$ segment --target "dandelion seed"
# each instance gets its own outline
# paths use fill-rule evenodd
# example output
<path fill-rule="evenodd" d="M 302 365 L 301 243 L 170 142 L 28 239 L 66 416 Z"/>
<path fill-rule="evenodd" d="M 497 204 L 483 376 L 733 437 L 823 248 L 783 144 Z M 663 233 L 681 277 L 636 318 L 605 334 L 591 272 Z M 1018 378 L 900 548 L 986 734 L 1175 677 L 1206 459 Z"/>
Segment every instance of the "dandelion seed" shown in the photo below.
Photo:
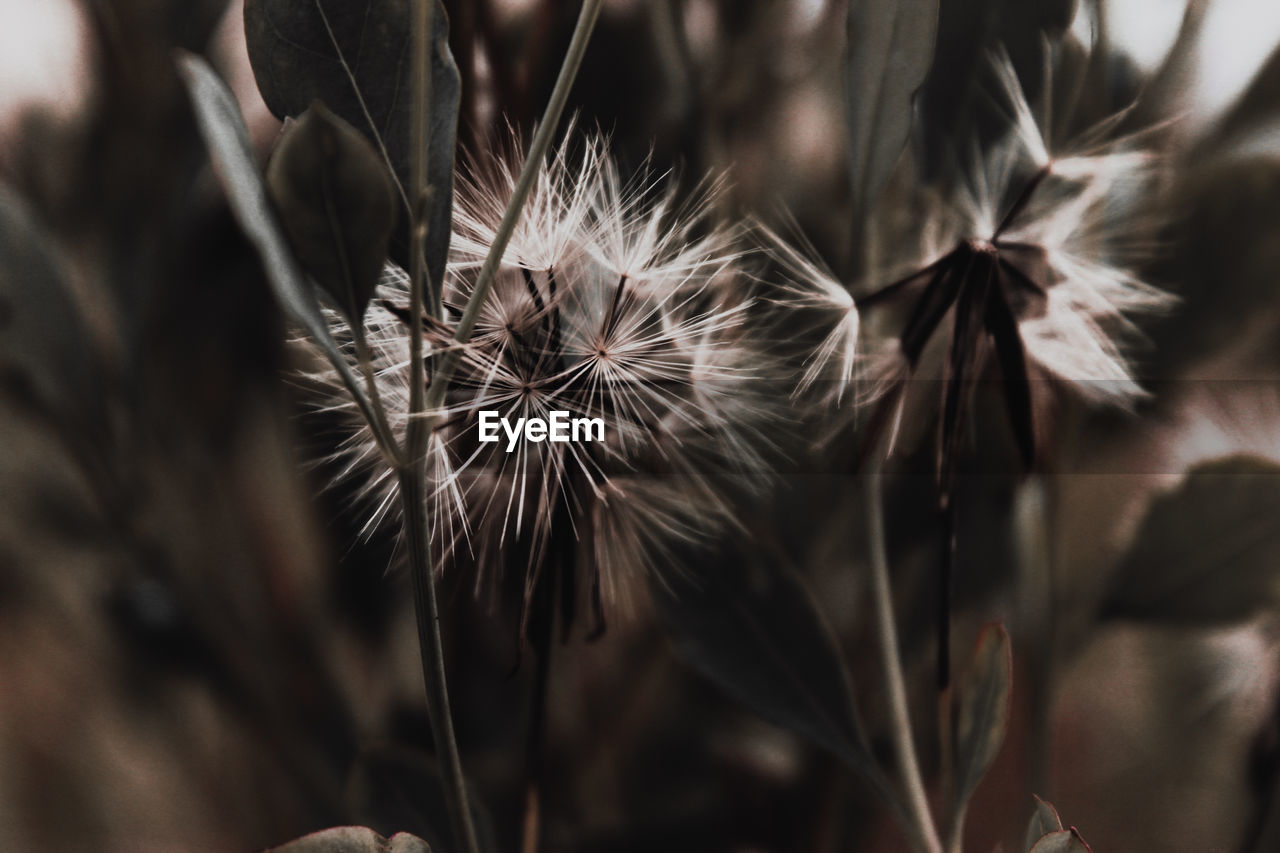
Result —
<path fill-rule="evenodd" d="M 526 607 L 545 571 L 562 572 L 560 583 L 579 588 L 578 601 L 625 603 L 636 580 L 688 543 L 708 539 L 729 524 L 727 484 L 757 485 L 766 479 L 777 430 L 789 413 L 770 359 L 766 316 L 781 307 L 755 304 L 746 292 L 738 230 L 714 225 L 708 215 L 720 187 L 708 182 L 685 204 L 647 172 L 625 183 L 600 139 L 566 146 L 541 170 L 445 399 L 429 448 L 430 510 L 441 568 L 464 563 L 475 565 L 477 590 L 494 585 L 506 566 L 523 561 Z M 515 147 L 505 155 L 477 165 L 457 182 L 454 238 L 444 284 L 444 324 L 426 326 L 429 346 L 449 346 L 448 327 L 465 306 L 523 163 Z M 388 266 L 364 323 L 382 398 L 392 412 L 408 408 L 408 282 L 402 270 Z M 483 411 L 511 421 L 550 418 L 563 411 L 605 422 L 604 440 L 587 442 L 516 441 L 480 442 L 477 425 Z M 386 514 L 393 482 L 383 475 L 372 438 L 359 427 L 354 438 L 339 449 L 345 476 L 361 472 L 367 497 Z M 336 378 L 327 377 L 332 407 L 346 408 Z M 335 333 L 341 333 L 341 317 L 333 314 Z M 391 424 L 402 435 L 404 418 Z"/>
<path fill-rule="evenodd" d="M 930 230 L 951 235 L 942 243 L 950 248 L 904 277 L 856 300 L 856 309 L 866 312 L 885 302 L 903 300 L 911 304 L 902 332 L 880 353 L 869 359 L 869 396 L 884 396 L 886 410 L 898 408 L 911 380 L 926 372 L 939 328 L 949 328 L 942 369 L 943 392 L 937 450 L 939 478 L 945 502 L 955 456 L 959 450 L 972 387 L 993 362 L 998 367 L 1011 424 L 1025 467 L 1034 468 L 1041 450 L 1036 398 L 1044 379 L 1052 379 L 1091 402 L 1130 407 L 1142 394 L 1123 348 L 1136 337 L 1135 316 L 1168 308 L 1173 298 L 1142 282 L 1131 268 L 1149 246 L 1150 219 L 1137 215 L 1157 157 L 1139 147 L 1137 138 L 1107 141 L 1117 122 L 1110 119 L 1060 154 L 1047 142 L 1006 59 L 995 66 L 1013 116 L 1009 136 L 975 163 L 963 190 L 948 209 L 938 211 Z M 849 382 L 852 344 L 859 327 L 842 316 L 845 306 L 835 284 L 822 291 L 838 320 L 818 353 L 824 361 L 838 360 L 840 377 Z"/>

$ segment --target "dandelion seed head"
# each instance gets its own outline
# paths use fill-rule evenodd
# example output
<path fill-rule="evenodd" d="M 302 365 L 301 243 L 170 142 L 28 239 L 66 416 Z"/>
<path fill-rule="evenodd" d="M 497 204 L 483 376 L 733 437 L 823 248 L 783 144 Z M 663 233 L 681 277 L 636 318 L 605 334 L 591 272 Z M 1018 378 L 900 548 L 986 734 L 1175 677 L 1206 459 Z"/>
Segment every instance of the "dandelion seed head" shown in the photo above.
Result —
<path fill-rule="evenodd" d="M 460 564 L 475 565 L 478 592 L 498 580 L 513 553 L 525 561 L 528 585 L 549 548 L 563 548 L 566 539 L 608 599 L 626 599 L 628 587 L 680 547 L 713 537 L 729 520 L 724 482 L 765 483 L 788 403 L 769 355 L 769 315 L 782 307 L 753 302 L 742 266 L 739 230 L 716 224 L 710 214 L 721 185 L 705 182 L 687 203 L 647 170 L 625 181 L 601 138 L 565 145 L 543 166 L 450 384 L 428 447 L 429 510 L 440 570 Z M 448 330 L 464 310 L 524 163 L 517 145 L 502 156 L 478 165 L 457 181 L 454 236 L 443 287 L 443 322 L 426 324 L 429 352 L 451 347 Z M 402 269 L 388 264 L 363 324 L 384 406 L 390 412 L 407 412 L 409 399 L 408 280 Z M 379 508 L 369 530 L 394 515 L 393 486 L 371 437 L 331 374 L 316 377 L 328 392 L 322 404 L 351 416 L 352 436 L 335 451 L 342 477 L 360 477 L 363 500 Z M 482 412 L 495 412 L 506 420 L 549 418 L 557 411 L 604 422 L 603 441 L 516 441 L 511 450 L 501 429 L 496 443 L 480 442 L 477 423 Z M 336 311 L 330 315 L 335 334 L 353 354 L 351 336 Z M 391 428 L 403 437 L 407 419 L 398 417 Z"/>

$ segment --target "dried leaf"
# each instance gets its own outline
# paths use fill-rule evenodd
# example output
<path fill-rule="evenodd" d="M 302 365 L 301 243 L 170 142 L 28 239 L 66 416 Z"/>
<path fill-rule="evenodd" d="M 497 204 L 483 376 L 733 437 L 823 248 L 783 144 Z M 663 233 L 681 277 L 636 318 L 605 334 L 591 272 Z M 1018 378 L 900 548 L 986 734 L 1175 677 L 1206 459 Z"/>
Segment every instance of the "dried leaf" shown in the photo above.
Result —
<path fill-rule="evenodd" d="M 375 149 L 353 128 L 317 101 L 286 131 L 267 169 L 268 187 L 299 260 L 353 322 L 360 321 L 374 292 L 384 264 L 395 217 L 395 195 L 386 168 Z"/>
<path fill-rule="evenodd" d="M 926 79 L 933 57 L 938 18 L 938 0 L 852 0 L 848 9 L 845 77 L 847 110 L 856 217 L 865 218 L 890 177 L 911 133 L 916 95 Z"/>
<path fill-rule="evenodd" d="M 1012 662 L 1008 634 L 1002 625 L 991 624 L 981 632 L 968 676 L 959 690 L 956 726 L 956 781 L 955 804 L 957 815 L 962 815 L 973 792 L 997 757 L 1004 738 L 1009 715 Z"/>
<path fill-rule="evenodd" d="M 317 99 L 382 148 L 401 188 L 408 192 L 411 184 L 413 90 L 412 75 L 412 2 L 401 0 L 246 0 L 244 13 L 246 42 L 251 65 L 265 103 L 278 118 L 298 117 Z M 437 1 L 432 20 L 429 115 L 430 136 L 427 163 L 427 181 L 432 190 L 426 213 L 428 230 L 424 252 L 431 282 L 441 282 L 451 233 L 452 182 L 461 84 L 459 73 L 448 46 L 448 19 L 442 4 Z M 397 243 L 407 248 L 407 221 L 402 217 Z"/>
<path fill-rule="evenodd" d="M 1280 466 L 1258 458 L 1235 456 L 1204 463 L 1191 470 L 1177 489 L 1154 500 L 1121 567 L 1103 609 L 1103 617 L 1206 626 L 1243 621 L 1262 608 L 1280 605 L 1280 472 Z"/>
<path fill-rule="evenodd" d="M 1031 851 L 1039 840 L 1050 834 L 1064 829 L 1060 818 L 1055 808 L 1049 803 L 1035 795 L 1035 807 L 1025 835 L 1024 849 Z"/>

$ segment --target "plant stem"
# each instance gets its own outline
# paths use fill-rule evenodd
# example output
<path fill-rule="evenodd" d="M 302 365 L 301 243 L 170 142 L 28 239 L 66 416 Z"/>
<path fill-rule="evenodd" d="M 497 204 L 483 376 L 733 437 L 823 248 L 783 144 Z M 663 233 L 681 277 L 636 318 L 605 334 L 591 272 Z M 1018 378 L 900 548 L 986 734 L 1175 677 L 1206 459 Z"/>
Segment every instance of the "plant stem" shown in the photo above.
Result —
<path fill-rule="evenodd" d="M 527 153 L 527 157 L 501 222 L 454 333 L 454 346 L 442 353 L 427 394 L 425 410 L 430 413 L 426 428 L 433 426 L 453 375 L 459 364 L 462 346 L 469 341 L 481 309 L 491 288 L 506 249 L 554 135 L 604 0 L 585 0 L 552 94 Z"/>
<path fill-rule="evenodd" d="M 453 834 L 462 853 L 478 853 L 479 849 L 453 726 L 448 694 L 427 514 L 425 450 L 429 434 L 421 416 L 424 410 L 423 313 L 427 271 L 423 251 L 427 234 L 426 205 L 432 191 L 427 182 L 427 159 L 430 142 L 432 21 L 436 0 L 417 0 L 413 12 L 413 140 L 414 152 L 412 165 L 413 203 L 410 250 L 410 395 L 405 457 L 398 474 L 426 696 L 433 739 L 442 768 L 443 781 Z"/>
<path fill-rule="evenodd" d="M 937 606 L 936 719 L 939 752 L 938 773 L 940 795 L 942 803 L 951 803 L 954 792 L 955 776 L 953 722 L 953 705 L 951 651 L 952 602 L 954 591 L 957 513 L 955 495 L 952 490 L 943 498 L 943 550 Z"/>
<path fill-rule="evenodd" d="M 415 614 L 417 621 L 428 710 L 432 733 L 441 767 L 450 820 L 455 839 L 462 853 L 478 853 L 479 849 L 453 726 L 448 695 L 436 589 L 431 567 L 425 497 L 420 465 L 411 465 L 401 469 L 399 483 L 411 570 Z"/>
<path fill-rule="evenodd" d="M 371 406 L 373 420 L 369 425 L 377 441 L 388 464 L 398 469 L 402 462 L 401 451 L 386 416 L 386 412 L 377 383 L 377 378 L 362 319 L 354 319 L 350 324 L 357 362 L 365 383 Z"/>
<path fill-rule="evenodd" d="M 900 777 L 905 789 L 908 814 L 913 825 L 909 828 L 918 848 L 926 853 L 942 853 L 943 846 L 930 810 L 913 739 L 901 655 L 899 648 L 890 582 L 885 538 L 879 464 L 873 460 L 864 478 L 869 531 L 873 599 L 880 653 L 885 674 L 893 744 Z"/>
<path fill-rule="evenodd" d="M 537 853 L 541 846 L 542 804 L 546 743 L 546 721 L 548 686 L 550 678 L 556 601 L 559 567 L 553 564 L 543 566 L 542 575 L 535 583 L 532 620 L 530 626 L 530 641 L 535 659 L 535 672 L 526 745 L 526 792 L 520 853 Z"/>

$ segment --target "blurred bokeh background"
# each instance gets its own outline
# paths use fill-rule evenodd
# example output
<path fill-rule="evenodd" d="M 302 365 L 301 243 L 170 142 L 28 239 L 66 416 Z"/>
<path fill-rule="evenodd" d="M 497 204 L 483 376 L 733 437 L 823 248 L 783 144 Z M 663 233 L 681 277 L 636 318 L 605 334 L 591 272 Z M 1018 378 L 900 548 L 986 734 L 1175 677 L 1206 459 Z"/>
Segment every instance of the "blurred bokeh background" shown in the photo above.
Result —
<path fill-rule="evenodd" d="M 341 436 L 298 404 L 284 322 L 212 176 L 172 62 L 175 47 L 206 53 L 233 87 L 264 161 L 281 130 L 257 93 L 237 0 L 0 0 L 0 784 L 0 851 L 227 851 L 264 849 L 316 829 L 349 822 L 416 833 L 450 850 L 423 700 L 411 600 L 390 536 L 359 537 L 363 520 L 317 459 Z M 987 51 L 1003 43 L 1032 94 L 1042 88 L 1045 45 L 1053 44 L 1055 79 L 1079 83 L 1100 116 L 1130 105 L 1169 159 L 1159 204 L 1168 221 L 1147 278 L 1183 298 L 1177 312 L 1150 328 L 1138 371 L 1153 394 L 1133 415 L 1064 408 L 1053 473 L 1028 486 L 996 475 L 966 482 L 969 538 L 963 551 L 956 635 L 967 644 L 984 621 L 1006 620 L 1016 649 L 1013 727 L 970 816 L 967 850 L 1017 849 L 1033 792 L 1049 798 L 1098 851 L 1280 851 L 1280 477 L 1280 259 L 1280 5 L 1271 0 L 944 0 L 934 69 L 920 100 L 921 128 L 875 216 L 886 236 L 915 228 L 907 186 L 943 171 L 949 152 L 984 134 L 979 110 L 956 107 Z M 832 757 L 751 715 L 681 664 L 643 601 L 597 641 L 564 646 L 551 686 L 546 848 L 551 851 L 889 851 L 907 849 L 879 803 Z M 841 0 L 610 0 L 572 97 L 580 122 L 608 131 L 624 164 L 637 169 L 646 159 L 692 183 L 709 171 L 729 178 L 728 216 L 750 215 L 800 232 L 855 291 L 842 77 L 846 6 Z M 743 515 L 767 545 L 749 556 L 727 545 L 713 563 L 786 559 L 809 583 L 850 662 L 876 745 L 885 748 L 883 699 L 866 616 L 857 479 L 841 453 L 797 443 L 775 497 Z M 468 578 L 444 577 L 444 620 L 458 735 L 492 851 L 516 848 L 529 668 L 515 669 L 516 629 L 502 604 L 475 600 Z M 547 99 L 578 5 L 554 0 L 450 0 L 451 40 L 465 81 L 460 144 L 479 151 L 512 126 L 527 133 Z M 890 533 L 904 637 L 921 720 L 928 720 L 932 581 L 938 538 L 928 483 L 905 476 L 890 498 Z M 937 745 L 922 725 L 926 765 Z"/>

